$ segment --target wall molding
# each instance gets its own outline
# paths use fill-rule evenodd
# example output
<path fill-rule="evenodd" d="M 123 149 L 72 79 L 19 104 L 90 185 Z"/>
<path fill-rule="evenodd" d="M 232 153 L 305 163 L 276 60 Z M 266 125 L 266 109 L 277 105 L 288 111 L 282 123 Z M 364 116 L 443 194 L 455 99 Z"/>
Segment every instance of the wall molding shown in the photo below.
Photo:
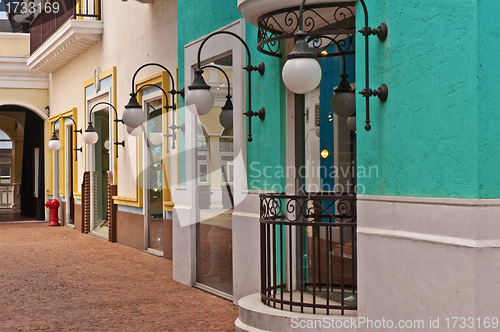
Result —
<path fill-rule="evenodd" d="M 357 198 L 358 201 L 386 202 L 402 203 L 417 204 L 448 205 L 459 206 L 500 206 L 500 199 L 472 199 L 450 198 L 417 197 L 395 196 L 388 196 L 366 195 L 358 195 Z"/>
<path fill-rule="evenodd" d="M 452 246 L 472 248 L 500 248 L 500 240 L 475 240 L 457 237 L 447 236 L 441 236 L 437 235 L 394 230 L 380 229 L 368 227 L 357 227 L 357 233 L 365 235 L 382 237 L 416 241 L 447 245 Z"/>

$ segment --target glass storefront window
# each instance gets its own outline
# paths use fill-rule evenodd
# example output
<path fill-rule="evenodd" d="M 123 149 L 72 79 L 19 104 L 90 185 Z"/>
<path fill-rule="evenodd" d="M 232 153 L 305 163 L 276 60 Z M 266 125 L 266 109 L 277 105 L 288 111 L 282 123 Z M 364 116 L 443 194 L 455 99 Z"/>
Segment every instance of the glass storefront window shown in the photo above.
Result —
<path fill-rule="evenodd" d="M 233 190 L 232 183 L 234 178 L 233 165 L 233 132 L 222 127 L 218 118 L 227 96 L 227 81 L 224 75 L 216 68 L 206 68 L 204 74 L 206 82 L 211 85 L 215 100 L 214 108 L 207 114 L 199 117 L 199 122 L 197 130 L 198 205 L 200 213 L 200 221 L 197 225 L 197 282 L 228 294 L 233 294 L 232 255 L 232 219 L 233 205 L 232 200 Z M 231 83 L 232 79 L 232 56 L 230 55 L 210 63 L 225 71 Z"/>
<path fill-rule="evenodd" d="M 0 167 L 0 183 L 2 183 L 6 184 L 11 183 L 11 168 L 9 167 Z"/>
<path fill-rule="evenodd" d="M 94 125 L 99 137 L 98 141 L 94 145 L 95 158 L 94 171 L 94 188 L 95 192 L 93 230 L 94 231 L 107 237 L 109 232 L 108 225 L 108 179 L 107 172 L 109 169 L 109 157 L 110 151 L 105 147 L 105 142 L 110 139 L 109 134 L 109 110 L 102 110 L 94 113 Z"/>
<path fill-rule="evenodd" d="M 154 145 L 148 140 L 147 150 L 149 154 L 149 167 L 147 167 L 147 188 L 149 204 L 148 225 L 148 248 L 164 252 L 163 233 L 163 155 L 162 144 Z M 162 99 L 158 98 L 147 103 L 148 114 L 147 129 L 147 136 L 153 131 L 162 131 L 162 122 L 163 116 Z"/>

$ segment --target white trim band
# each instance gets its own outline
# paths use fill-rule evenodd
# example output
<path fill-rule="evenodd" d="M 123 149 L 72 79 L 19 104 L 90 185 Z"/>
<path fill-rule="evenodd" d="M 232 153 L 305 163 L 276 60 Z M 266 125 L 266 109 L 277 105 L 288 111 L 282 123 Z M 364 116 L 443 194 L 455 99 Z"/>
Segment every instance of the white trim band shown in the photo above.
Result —
<path fill-rule="evenodd" d="M 410 240 L 440 244 L 451 245 L 460 247 L 477 248 L 500 248 L 500 240 L 475 240 L 456 237 L 435 235 L 433 234 L 427 234 L 403 231 L 397 230 L 379 229 L 367 227 L 357 227 L 357 233 L 360 234 L 399 239 Z"/>
<path fill-rule="evenodd" d="M 357 201 L 389 202 L 399 203 L 422 204 L 452 205 L 457 206 L 500 206 L 500 199 L 471 199 L 449 198 L 420 197 L 391 196 L 365 195 L 357 195 Z"/>

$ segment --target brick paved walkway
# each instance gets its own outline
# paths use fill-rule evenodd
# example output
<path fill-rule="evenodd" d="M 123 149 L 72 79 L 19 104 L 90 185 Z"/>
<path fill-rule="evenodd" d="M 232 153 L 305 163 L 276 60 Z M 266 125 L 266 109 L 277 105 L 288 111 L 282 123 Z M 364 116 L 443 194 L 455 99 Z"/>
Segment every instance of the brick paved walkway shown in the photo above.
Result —
<path fill-rule="evenodd" d="M 33 220 L 37 219 L 35 217 L 31 217 L 21 216 L 20 214 L 20 210 L 18 209 L 2 209 L 4 208 L 0 209 L 0 222 L 22 221 L 29 220 Z"/>
<path fill-rule="evenodd" d="M 234 331 L 234 322 L 238 315 L 236 306 L 229 302 L 173 281 L 171 262 L 121 245 L 110 243 L 90 235 L 85 235 L 66 227 L 48 227 L 46 223 L 23 223 L 19 224 L 0 224 L 0 331 Z"/>

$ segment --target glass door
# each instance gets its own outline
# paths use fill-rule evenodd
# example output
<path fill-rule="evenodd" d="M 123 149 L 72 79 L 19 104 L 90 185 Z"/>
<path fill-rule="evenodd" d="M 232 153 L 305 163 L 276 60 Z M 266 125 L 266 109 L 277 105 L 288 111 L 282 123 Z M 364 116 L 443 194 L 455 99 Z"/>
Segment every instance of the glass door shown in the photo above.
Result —
<path fill-rule="evenodd" d="M 306 194 L 320 194 L 316 197 L 317 203 L 311 202 L 309 208 L 316 213 L 314 221 L 318 223 L 327 222 L 333 223 L 331 227 L 302 227 L 302 237 L 298 243 L 304 244 L 298 250 L 298 255 L 302 255 L 303 266 L 298 269 L 302 274 L 305 290 L 345 305 L 353 306 L 357 305 L 356 288 L 356 226 L 354 222 L 352 227 L 335 227 L 335 222 L 342 222 L 342 218 L 329 219 L 329 215 L 340 215 L 355 208 L 351 202 L 346 200 L 327 198 L 328 195 L 356 195 L 356 130 L 351 121 L 355 120 L 355 107 L 352 107 L 352 114 L 340 112 L 332 100 L 335 91 L 342 79 L 341 75 L 346 74 L 352 91 L 347 93 L 355 94 L 355 54 L 341 56 L 335 43 L 325 50 L 325 54 L 336 54 L 336 56 L 326 56 L 319 59 L 323 72 L 323 77 L 319 87 L 304 97 L 304 138 L 306 174 L 304 184 Z M 345 293 L 334 287 L 330 289 L 320 286 L 326 282 L 332 285 L 342 285 L 345 289 Z"/>
<path fill-rule="evenodd" d="M 157 131 L 162 132 L 162 99 L 159 98 L 154 100 L 147 102 L 148 115 L 147 128 L 147 138 L 146 140 L 148 157 L 147 159 L 150 164 L 146 168 L 146 181 L 148 182 L 146 186 L 148 211 L 147 230 L 147 247 L 164 253 L 163 230 L 163 172 L 162 145 L 149 139 L 150 135 L 153 131 Z"/>
<path fill-rule="evenodd" d="M 68 166 L 68 171 L 66 175 L 66 203 L 67 201 L 66 210 L 66 214 L 65 218 L 69 225 L 74 225 L 74 208 L 73 185 L 73 163 L 75 156 L 77 152 L 73 150 L 74 131 L 74 127 L 75 126 L 71 125 L 67 127 L 66 135 L 67 139 L 66 152 L 67 158 L 66 163 Z"/>
<path fill-rule="evenodd" d="M 232 54 L 208 64 L 219 68 L 209 67 L 204 69 L 204 79 L 211 87 L 215 102 L 214 107 L 209 113 L 198 118 L 197 135 L 198 205 L 200 216 L 200 221 L 197 225 L 197 282 L 227 294 L 233 294 L 232 234 L 233 192 L 233 182 L 234 178 L 233 165 L 233 130 L 223 128 L 219 120 L 221 109 L 225 102 L 228 91 L 228 78 L 232 85 Z"/>
<path fill-rule="evenodd" d="M 99 138 L 94 147 L 95 162 L 94 167 L 94 195 L 95 199 L 94 210 L 94 217 L 92 230 L 107 237 L 109 233 L 108 224 L 108 179 L 107 172 L 109 169 L 109 156 L 110 152 L 106 147 L 106 141 L 109 141 L 109 110 L 102 110 L 94 113 L 94 117 L 95 129 L 98 134 Z"/>

